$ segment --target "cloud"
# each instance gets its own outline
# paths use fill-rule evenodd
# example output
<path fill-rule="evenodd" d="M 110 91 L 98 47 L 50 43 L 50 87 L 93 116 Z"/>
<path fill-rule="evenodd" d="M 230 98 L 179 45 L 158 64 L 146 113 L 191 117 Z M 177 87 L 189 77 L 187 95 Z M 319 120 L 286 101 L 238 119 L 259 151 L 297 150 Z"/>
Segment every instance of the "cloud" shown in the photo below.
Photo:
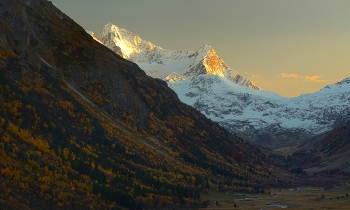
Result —
<path fill-rule="evenodd" d="M 298 74 L 293 74 L 281 73 L 282 78 L 292 78 L 297 79 L 302 78 L 304 77 Z"/>
<path fill-rule="evenodd" d="M 320 79 L 322 77 L 318 75 L 308 76 L 307 75 L 303 76 L 299 74 L 294 74 L 280 73 L 282 74 L 278 76 L 282 76 L 281 77 L 286 79 L 290 78 L 295 79 L 300 79 L 304 81 L 319 82 L 328 82 L 328 80 L 324 80 Z"/>
<path fill-rule="evenodd" d="M 307 81 L 318 82 L 328 82 L 328 80 L 322 80 L 318 79 L 322 76 L 313 75 L 315 76 L 305 76 L 305 80 Z"/>

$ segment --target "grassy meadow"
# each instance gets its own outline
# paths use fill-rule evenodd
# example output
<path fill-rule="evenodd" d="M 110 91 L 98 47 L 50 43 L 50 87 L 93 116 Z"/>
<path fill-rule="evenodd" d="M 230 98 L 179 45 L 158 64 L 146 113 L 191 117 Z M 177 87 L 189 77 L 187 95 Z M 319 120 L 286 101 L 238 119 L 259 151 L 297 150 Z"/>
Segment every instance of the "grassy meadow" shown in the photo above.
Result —
<path fill-rule="evenodd" d="M 229 194 L 223 194 L 212 192 L 207 193 L 209 194 L 202 194 L 202 202 L 206 201 L 210 204 L 205 208 L 201 208 L 207 210 L 239 209 L 243 210 L 248 209 L 259 210 L 278 209 L 280 208 L 292 210 L 300 209 L 311 210 L 341 210 L 350 209 L 350 188 L 346 187 L 338 188 L 325 191 L 324 188 L 306 187 L 305 188 L 285 189 L 271 189 L 268 194 L 262 195 L 263 194 L 255 195 L 241 194 L 237 193 Z"/>

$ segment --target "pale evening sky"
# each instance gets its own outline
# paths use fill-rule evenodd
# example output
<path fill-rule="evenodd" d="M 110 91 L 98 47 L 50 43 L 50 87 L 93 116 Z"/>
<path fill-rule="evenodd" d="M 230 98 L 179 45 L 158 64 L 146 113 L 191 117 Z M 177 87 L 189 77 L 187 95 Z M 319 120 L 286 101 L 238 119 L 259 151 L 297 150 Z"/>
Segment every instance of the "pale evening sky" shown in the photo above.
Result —
<path fill-rule="evenodd" d="M 178 0 L 174 1 L 152 0 L 52 0 L 53 4 L 87 30 L 94 31 L 97 36 L 105 24 L 109 22 L 126 29 L 138 35 L 142 38 L 166 49 L 184 49 L 196 51 L 204 44 L 210 45 L 229 67 L 249 78 L 263 89 L 288 97 L 314 92 L 325 86 L 339 81 L 350 76 L 350 0 L 260 0 L 222 0 L 218 1 L 206 0 Z"/>

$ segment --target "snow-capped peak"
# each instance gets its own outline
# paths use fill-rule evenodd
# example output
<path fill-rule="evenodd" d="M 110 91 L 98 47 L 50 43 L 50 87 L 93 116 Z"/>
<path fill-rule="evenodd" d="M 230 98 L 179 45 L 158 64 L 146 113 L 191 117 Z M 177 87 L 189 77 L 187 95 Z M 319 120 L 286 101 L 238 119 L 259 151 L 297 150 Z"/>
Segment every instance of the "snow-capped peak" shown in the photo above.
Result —
<path fill-rule="evenodd" d="M 229 68 L 224 62 L 216 53 L 213 48 L 205 44 L 199 48 L 196 52 L 185 50 L 174 50 L 164 49 L 140 38 L 139 36 L 115 25 L 107 23 L 100 34 L 100 40 L 108 47 L 123 57 L 138 64 L 148 75 L 171 82 L 188 79 L 189 80 L 201 74 L 216 75 L 220 77 L 225 78 L 237 84 L 259 90 L 260 88 L 247 78 L 240 75 L 235 71 Z"/>
<path fill-rule="evenodd" d="M 120 48 L 120 51 L 116 52 L 125 58 L 128 59 L 132 54 L 136 54 L 141 53 L 146 50 L 146 51 L 150 51 L 154 49 L 156 46 L 149 42 L 143 40 L 137 35 L 124 29 L 112 24 L 113 23 L 107 23 L 103 29 L 100 34 L 101 40 L 108 47 L 112 49 L 119 48 Z"/>
<path fill-rule="evenodd" d="M 197 51 L 198 54 L 204 54 L 205 55 L 211 48 L 212 50 L 212 47 L 206 44 L 202 45 Z"/>
<path fill-rule="evenodd" d="M 197 50 L 198 54 L 205 53 L 205 55 L 199 57 L 203 57 L 203 64 L 206 68 L 206 74 L 210 74 L 217 75 L 221 77 L 225 77 L 224 72 L 228 67 L 224 62 L 216 53 L 212 47 L 207 45 L 203 45 L 198 51 Z"/>

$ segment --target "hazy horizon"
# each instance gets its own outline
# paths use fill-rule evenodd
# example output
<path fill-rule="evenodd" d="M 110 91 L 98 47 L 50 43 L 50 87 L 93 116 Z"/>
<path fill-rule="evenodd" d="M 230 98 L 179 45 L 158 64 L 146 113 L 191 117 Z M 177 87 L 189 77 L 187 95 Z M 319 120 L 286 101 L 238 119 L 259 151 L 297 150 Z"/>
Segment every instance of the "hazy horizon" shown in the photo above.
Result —
<path fill-rule="evenodd" d="M 350 1 L 331 1 L 321 0 L 299 1 L 270 0 L 266 1 L 231 1 L 227 0 L 217 1 L 202 0 L 198 1 L 187 1 L 183 0 L 173 1 L 150 0 L 144 1 L 129 1 L 111 0 L 99 1 L 87 0 L 83 1 L 53 0 L 53 4 L 87 30 L 92 30 L 97 36 L 104 26 L 109 22 L 126 29 L 163 48 L 180 50 L 185 49 L 195 51 L 205 44 L 212 46 L 217 53 L 226 63 L 229 67 L 249 78 L 263 89 L 274 92 L 287 97 L 292 97 L 307 93 L 314 92 L 329 84 L 337 82 L 350 76 L 350 64 L 348 57 L 350 53 L 350 28 L 348 24 L 350 20 Z"/>

